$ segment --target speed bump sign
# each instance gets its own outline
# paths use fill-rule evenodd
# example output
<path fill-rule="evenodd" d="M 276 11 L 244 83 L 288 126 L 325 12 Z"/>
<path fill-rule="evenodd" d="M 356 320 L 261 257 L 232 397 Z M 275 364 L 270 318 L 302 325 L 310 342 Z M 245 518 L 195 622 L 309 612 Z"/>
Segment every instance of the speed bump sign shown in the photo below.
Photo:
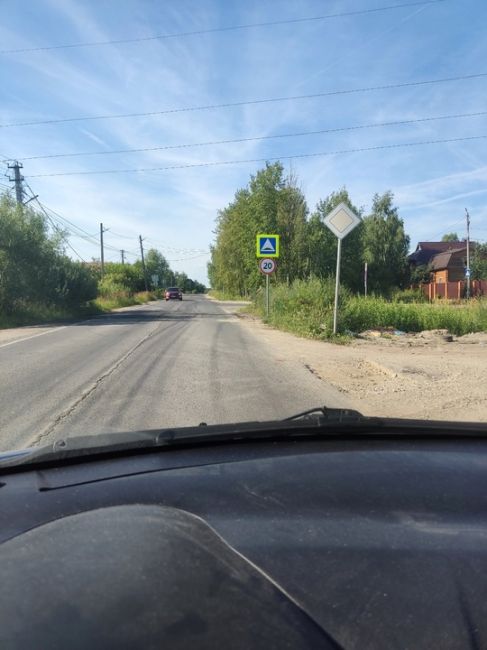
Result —
<path fill-rule="evenodd" d="M 280 236 L 276 234 L 258 234 L 256 238 L 256 256 L 259 258 L 279 258 L 279 244 Z"/>

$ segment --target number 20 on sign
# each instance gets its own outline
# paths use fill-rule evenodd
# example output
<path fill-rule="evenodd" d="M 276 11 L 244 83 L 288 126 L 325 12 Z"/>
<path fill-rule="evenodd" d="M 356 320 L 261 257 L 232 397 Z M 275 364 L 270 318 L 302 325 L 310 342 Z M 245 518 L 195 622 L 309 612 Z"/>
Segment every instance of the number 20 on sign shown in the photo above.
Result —
<path fill-rule="evenodd" d="M 266 258 L 259 260 L 259 270 L 264 274 L 268 275 L 273 273 L 276 269 L 276 263 L 274 259 Z"/>

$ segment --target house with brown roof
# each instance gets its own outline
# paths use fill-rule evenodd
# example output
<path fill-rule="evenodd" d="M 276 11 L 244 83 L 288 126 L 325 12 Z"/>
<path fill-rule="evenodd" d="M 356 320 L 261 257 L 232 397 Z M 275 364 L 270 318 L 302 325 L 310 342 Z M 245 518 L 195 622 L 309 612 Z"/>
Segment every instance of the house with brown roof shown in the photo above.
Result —
<path fill-rule="evenodd" d="M 432 259 L 429 266 L 431 273 L 431 281 L 437 283 L 443 283 L 461 281 L 465 280 L 465 274 L 467 266 L 466 259 L 466 247 L 448 251 L 436 254 Z"/>
<path fill-rule="evenodd" d="M 426 266 L 431 273 L 431 282 L 436 283 L 444 283 L 461 281 L 465 279 L 467 249 L 467 245 L 465 241 L 452 241 L 447 242 L 419 242 L 414 252 L 408 256 L 408 260 L 411 267 Z M 475 242 L 470 242 L 470 253 L 472 254 L 475 248 Z"/>

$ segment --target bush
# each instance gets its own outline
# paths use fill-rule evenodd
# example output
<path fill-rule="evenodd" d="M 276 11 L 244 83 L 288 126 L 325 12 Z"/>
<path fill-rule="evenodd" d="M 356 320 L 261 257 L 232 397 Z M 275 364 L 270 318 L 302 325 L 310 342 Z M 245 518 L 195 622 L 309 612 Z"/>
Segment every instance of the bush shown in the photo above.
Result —
<path fill-rule="evenodd" d="M 294 281 L 290 287 L 285 284 L 271 285 L 270 294 L 271 309 L 267 322 L 280 328 L 300 335 L 315 338 L 324 338 L 331 335 L 332 331 L 335 284 L 333 277 L 322 280 L 315 277 L 307 281 L 301 280 Z M 260 288 L 255 297 L 253 311 L 261 316 L 265 316 L 265 290 Z M 349 292 L 343 288 L 340 295 L 340 306 L 349 298 Z"/>
<path fill-rule="evenodd" d="M 98 283 L 98 293 L 101 297 L 106 298 L 113 296 L 124 297 L 128 298 L 133 292 L 124 284 L 120 280 L 116 275 L 109 274 L 105 274 L 102 279 Z"/>
<path fill-rule="evenodd" d="M 405 303 L 423 303 L 428 301 L 421 289 L 407 289 L 398 291 L 393 294 L 392 299 L 394 302 Z"/>

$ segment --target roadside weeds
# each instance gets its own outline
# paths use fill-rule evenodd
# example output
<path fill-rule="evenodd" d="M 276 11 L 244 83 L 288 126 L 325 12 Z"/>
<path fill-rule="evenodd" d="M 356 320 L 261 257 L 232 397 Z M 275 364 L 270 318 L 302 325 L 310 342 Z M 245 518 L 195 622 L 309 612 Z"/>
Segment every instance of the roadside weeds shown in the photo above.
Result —
<path fill-rule="evenodd" d="M 487 421 L 487 332 L 472 333 L 461 336 L 450 336 L 446 330 L 432 330 L 409 334 L 402 332 L 395 334 L 389 330 L 364 332 L 362 338 L 349 338 L 346 345 L 337 345 L 333 342 L 300 337 L 265 324 L 259 317 L 235 307 L 232 311 L 242 325 L 264 341 L 272 352 L 304 366 L 318 379 L 331 384 L 348 397 L 355 408 L 366 415 L 447 420 Z"/>

